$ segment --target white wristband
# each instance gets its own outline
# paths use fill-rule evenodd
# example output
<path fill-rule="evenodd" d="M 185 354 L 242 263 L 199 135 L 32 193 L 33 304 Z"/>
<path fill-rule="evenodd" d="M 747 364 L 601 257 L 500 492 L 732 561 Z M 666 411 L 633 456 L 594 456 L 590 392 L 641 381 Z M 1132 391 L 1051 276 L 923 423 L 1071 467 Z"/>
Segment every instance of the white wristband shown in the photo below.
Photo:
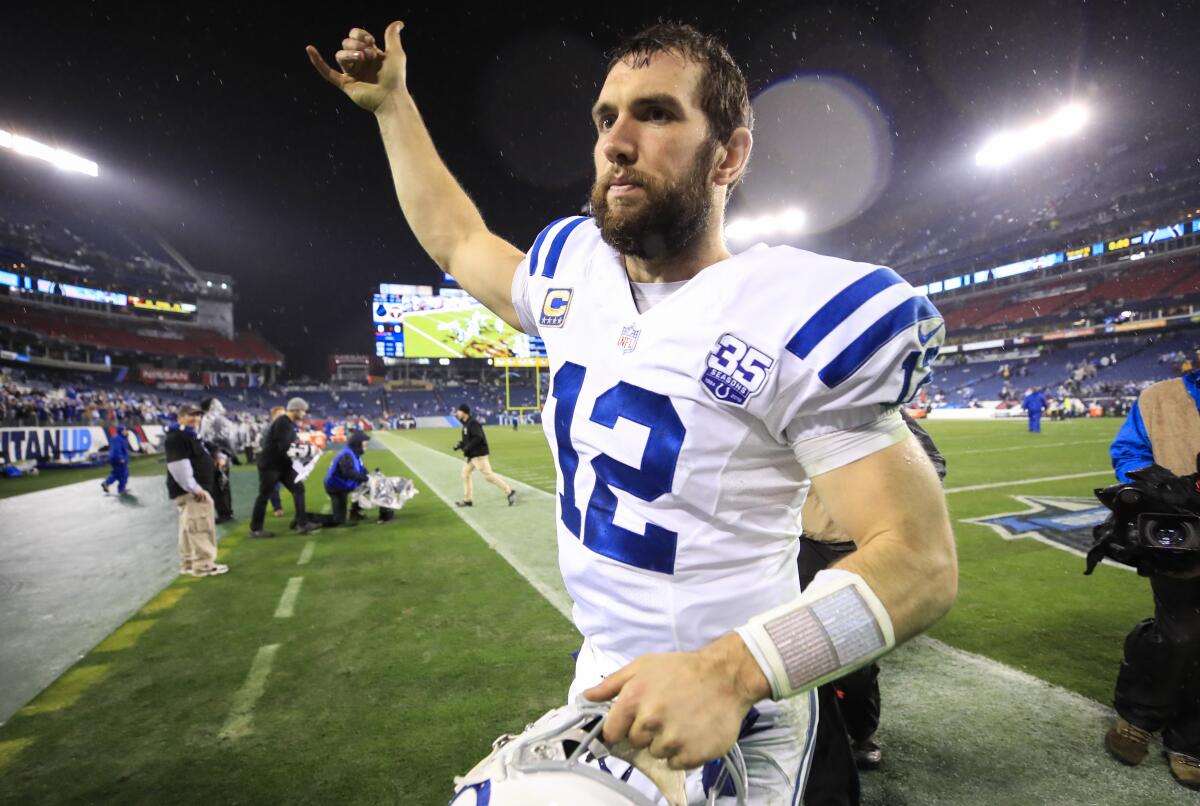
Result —
<path fill-rule="evenodd" d="M 871 662 L 895 647 L 894 629 L 886 609 L 866 582 L 858 574 L 840 569 L 828 569 L 817 573 L 812 582 L 796 600 L 755 617 L 737 630 L 770 683 L 774 699 L 783 699 L 830 681 Z"/>

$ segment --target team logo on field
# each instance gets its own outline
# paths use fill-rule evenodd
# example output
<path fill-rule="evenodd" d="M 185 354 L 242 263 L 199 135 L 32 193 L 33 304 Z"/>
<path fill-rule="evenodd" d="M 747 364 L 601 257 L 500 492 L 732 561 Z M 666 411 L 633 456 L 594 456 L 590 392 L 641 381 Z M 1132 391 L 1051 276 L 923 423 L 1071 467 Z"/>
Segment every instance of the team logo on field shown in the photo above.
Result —
<path fill-rule="evenodd" d="M 761 391 L 775 360 L 734 335 L 727 333 L 720 337 L 712 351 L 707 356 L 705 370 L 700 381 L 713 398 L 721 402 L 744 406 L 749 398 Z"/>
<path fill-rule="evenodd" d="M 564 289 L 560 288 L 548 290 L 544 299 L 543 305 L 538 324 L 545 327 L 561 327 L 568 312 L 572 296 L 572 289 Z"/>
<path fill-rule="evenodd" d="M 623 353 L 630 353 L 636 348 L 641 331 L 636 326 L 632 325 L 623 328 L 617 344 Z"/>
<path fill-rule="evenodd" d="M 1079 556 L 1085 556 L 1094 541 L 1092 528 L 1103 522 L 1111 512 L 1094 498 L 1042 496 L 1018 496 L 1010 496 L 1027 508 L 1021 510 L 968 519 L 962 522 L 982 524 L 989 527 L 1006 540 L 1030 538 Z"/>

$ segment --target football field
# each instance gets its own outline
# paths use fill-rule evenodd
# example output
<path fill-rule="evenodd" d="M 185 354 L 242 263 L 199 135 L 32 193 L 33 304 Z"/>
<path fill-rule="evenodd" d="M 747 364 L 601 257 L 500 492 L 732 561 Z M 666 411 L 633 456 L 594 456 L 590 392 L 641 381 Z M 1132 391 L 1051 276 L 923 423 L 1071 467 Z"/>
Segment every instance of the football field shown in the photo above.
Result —
<path fill-rule="evenodd" d="M 405 355 L 409 357 L 449 358 L 481 358 L 517 356 L 517 341 L 527 339 L 479 304 L 462 310 L 406 314 L 403 319 L 405 343 Z"/>
<path fill-rule="evenodd" d="M 244 540 L 250 500 L 235 502 L 241 522 L 222 544 L 221 560 L 233 569 L 223 577 L 175 580 L 97 647 L 81 647 L 77 663 L 0 727 L 0 803 L 446 803 L 452 780 L 486 754 L 495 735 L 511 732 L 563 701 L 579 637 L 569 622 L 553 549 L 554 468 L 540 428 L 488 429 L 493 467 L 518 488 L 518 504 L 508 509 L 498 489 L 476 480 L 476 507 L 459 511 L 447 504 L 461 495 L 454 429 L 381 434 L 366 457 L 367 466 L 414 477 L 421 492 L 391 523 L 265 540 Z M 930 422 L 929 429 L 948 458 L 947 494 L 958 540 L 961 580 L 957 607 L 931 632 L 882 663 L 884 768 L 864 775 L 865 804 L 1192 804 L 1196 797 L 1172 782 L 1157 753 L 1135 770 L 1110 762 L 1100 745 L 1124 634 L 1152 610 L 1147 582 L 1122 568 L 1105 566 L 1084 578 L 1082 559 L 1071 551 L 1098 515 L 1090 491 L 1111 481 L 1107 449 L 1118 419 L 1044 423 L 1044 434 L 1030 436 L 1020 422 Z M 310 483 L 310 509 L 328 507 L 319 483 L 328 455 Z"/>

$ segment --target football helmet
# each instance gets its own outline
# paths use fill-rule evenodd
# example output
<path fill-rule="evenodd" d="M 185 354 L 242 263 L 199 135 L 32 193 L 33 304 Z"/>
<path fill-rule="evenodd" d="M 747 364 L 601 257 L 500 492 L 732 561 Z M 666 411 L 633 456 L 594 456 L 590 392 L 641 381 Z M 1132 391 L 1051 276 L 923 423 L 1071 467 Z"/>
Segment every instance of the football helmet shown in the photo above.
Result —
<path fill-rule="evenodd" d="M 581 700 L 546 713 L 517 736 L 503 735 L 494 742 L 492 752 L 464 776 L 456 777 L 452 806 L 655 806 L 655 802 L 608 769 L 603 760 L 616 757 L 611 749 L 602 742 L 601 732 L 611 704 Z M 722 759 L 721 772 L 708 794 L 707 803 L 712 805 L 727 783 L 732 783 L 739 806 L 744 806 L 747 775 L 741 752 L 736 745 Z M 663 791 L 668 804 L 683 806 L 683 802 Z"/>

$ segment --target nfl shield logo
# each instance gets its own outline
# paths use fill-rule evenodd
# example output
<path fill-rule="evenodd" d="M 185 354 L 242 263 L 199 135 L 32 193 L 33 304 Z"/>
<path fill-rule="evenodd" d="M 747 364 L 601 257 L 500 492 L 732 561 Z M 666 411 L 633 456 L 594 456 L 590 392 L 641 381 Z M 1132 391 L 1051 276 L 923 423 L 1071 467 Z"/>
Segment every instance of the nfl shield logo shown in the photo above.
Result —
<path fill-rule="evenodd" d="M 636 347 L 640 332 L 636 325 L 631 325 L 623 328 L 617 344 L 623 353 L 631 353 Z"/>

